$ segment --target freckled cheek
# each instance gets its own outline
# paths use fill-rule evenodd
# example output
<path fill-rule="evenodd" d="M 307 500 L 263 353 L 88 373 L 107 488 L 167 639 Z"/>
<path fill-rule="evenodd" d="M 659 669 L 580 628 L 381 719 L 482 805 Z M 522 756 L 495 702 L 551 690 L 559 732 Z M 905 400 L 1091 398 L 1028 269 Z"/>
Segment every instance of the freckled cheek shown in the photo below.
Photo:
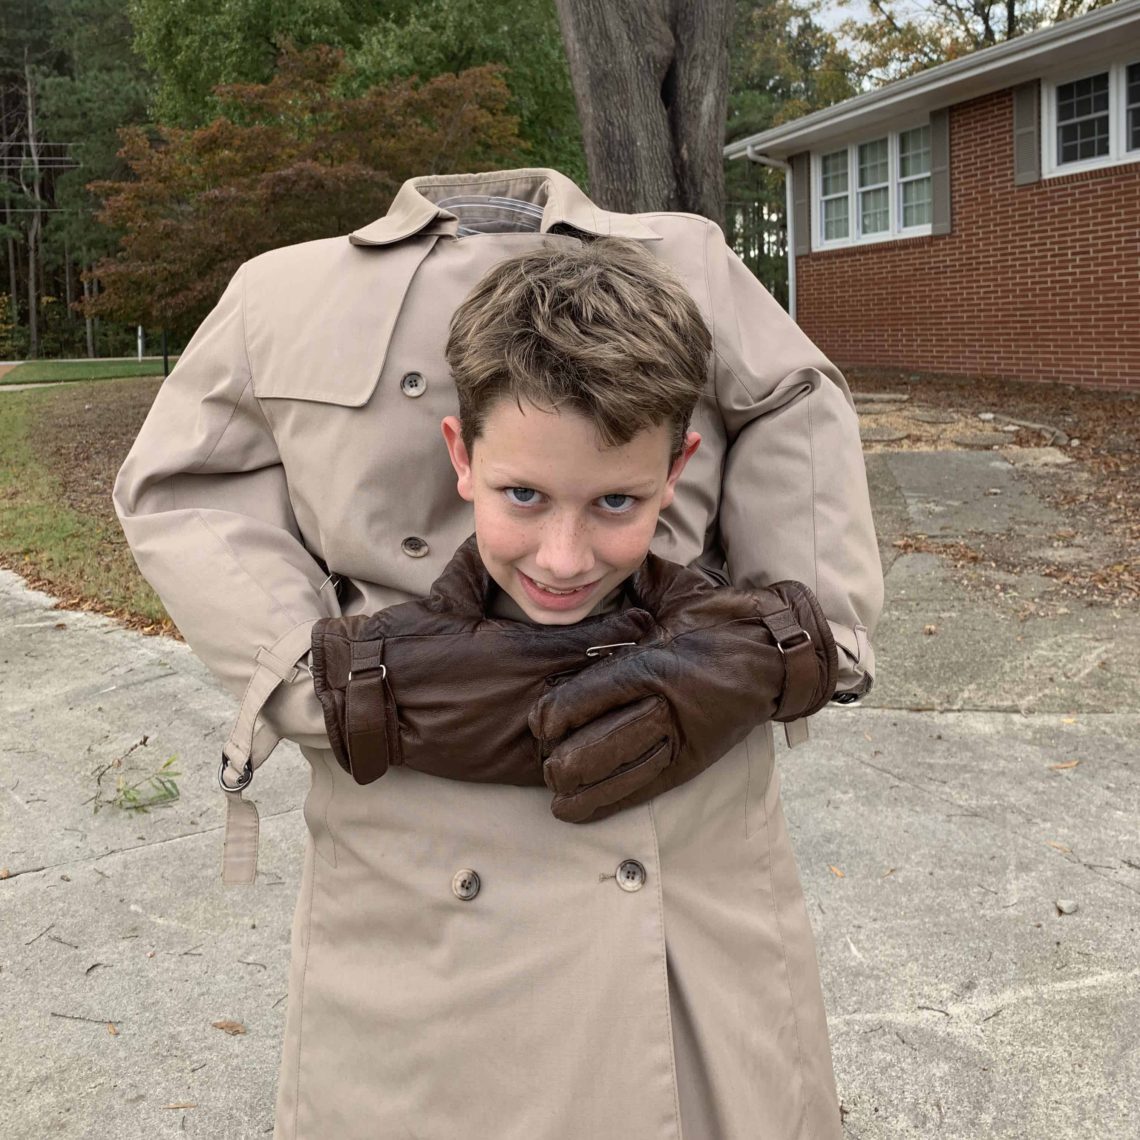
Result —
<path fill-rule="evenodd" d="M 631 571 L 641 564 L 647 552 L 655 530 L 656 516 L 651 520 L 640 520 L 623 527 L 615 528 L 599 536 L 595 544 L 595 554 L 597 558 L 615 569 Z"/>
<path fill-rule="evenodd" d="M 489 558 L 501 563 L 508 563 L 525 558 L 534 546 L 533 527 L 528 527 L 525 522 L 507 514 L 495 504 L 481 503 L 477 501 L 475 505 L 475 523 L 481 549 L 485 559 Z"/>

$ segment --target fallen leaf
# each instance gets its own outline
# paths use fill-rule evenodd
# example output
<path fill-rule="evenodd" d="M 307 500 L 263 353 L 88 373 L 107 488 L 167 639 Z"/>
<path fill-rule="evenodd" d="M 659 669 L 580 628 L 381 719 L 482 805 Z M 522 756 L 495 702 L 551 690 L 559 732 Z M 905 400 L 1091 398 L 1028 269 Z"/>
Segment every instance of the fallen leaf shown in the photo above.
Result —
<path fill-rule="evenodd" d="M 1046 841 L 1047 844 L 1053 848 L 1064 853 L 1071 853 L 1071 848 L 1057 841 Z"/>
<path fill-rule="evenodd" d="M 187 1109 L 192 1109 L 197 1107 L 196 1102 L 177 1102 L 160 1106 L 164 1109 L 174 1110 Z"/>
<path fill-rule="evenodd" d="M 1065 770 L 1074 768 L 1081 763 L 1081 759 L 1075 759 L 1070 761 L 1046 766 L 1051 770 Z"/>
<path fill-rule="evenodd" d="M 938 626 L 935 624 L 926 624 L 923 628 L 923 634 L 927 636 L 931 636 L 938 633 Z"/>
<path fill-rule="evenodd" d="M 892 867 L 886 870 L 880 877 L 887 877 L 895 872 L 896 868 Z"/>
<path fill-rule="evenodd" d="M 246 1027 L 240 1022 L 232 1020 L 222 1020 L 211 1023 L 213 1027 L 221 1030 L 230 1035 L 242 1035 L 246 1033 Z"/>
<path fill-rule="evenodd" d="M 9 868 L 3 866 L 0 870 L 0 880 L 10 878 L 10 873 Z"/>
<path fill-rule="evenodd" d="M 118 1036 L 119 1032 L 115 1024 L 111 1022 L 107 1022 L 107 1030 L 110 1036 Z"/>
<path fill-rule="evenodd" d="M 1061 723 L 1066 724 L 1072 724 L 1077 723 L 1077 717 L 1066 717 L 1062 719 Z"/>
<path fill-rule="evenodd" d="M 840 869 L 833 865 L 828 865 L 831 872 L 838 877 L 845 877 L 845 873 Z"/>

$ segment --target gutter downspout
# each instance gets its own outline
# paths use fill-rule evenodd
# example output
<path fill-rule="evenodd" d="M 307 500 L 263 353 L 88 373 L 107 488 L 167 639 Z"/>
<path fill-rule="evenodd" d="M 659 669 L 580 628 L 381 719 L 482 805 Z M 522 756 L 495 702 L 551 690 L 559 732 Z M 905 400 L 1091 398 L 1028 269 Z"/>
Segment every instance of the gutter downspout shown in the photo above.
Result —
<path fill-rule="evenodd" d="M 746 156 L 749 160 L 784 172 L 785 176 L 787 258 L 788 272 L 789 314 L 794 321 L 796 317 L 796 265 L 794 219 L 794 207 L 792 177 L 792 167 L 788 162 L 756 153 L 753 145 L 749 144 L 746 151 Z"/>

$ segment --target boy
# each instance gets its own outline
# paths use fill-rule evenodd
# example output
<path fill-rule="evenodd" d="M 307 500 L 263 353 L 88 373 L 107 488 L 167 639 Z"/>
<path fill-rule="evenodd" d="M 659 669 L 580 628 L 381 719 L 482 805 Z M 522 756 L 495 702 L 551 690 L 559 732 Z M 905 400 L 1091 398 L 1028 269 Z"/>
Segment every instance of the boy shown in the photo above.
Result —
<path fill-rule="evenodd" d="M 698 574 L 656 558 L 643 567 L 660 515 L 701 438 L 687 427 L 705 384 L 711 338 L 697 307 L 674 276 L 634 241 L 601 238 L 575 247 L 554 246 L 507 258 L 484 277 L 454 315 L 447 350 L 461 414 L 441 423 L 461 498 L 474 504 L 477 549 L 467 541 L 426 599 L 366 615 L 321 619 L 313 629 L 313 677 L 337 760 L 360 783 L 370 783 L 395 763 L 462 780 L 550 784 L 557 818 L 583 822 L 641 802 L 701 772 L 765 718 L 791 720 L 817 710 L 834 689 L 835 646 L 819 606 L 803 584 L 788 583 L 750 594 L 713 588 Z M 589 664 L 579 629 L 564 637 L 529 633 L 480 620 L 484 614 L 562 628 L 624 606 L 653 618 L 650 628 L 622 628 L 624 619 L 590 623 L 589 637 L 614 655 L 643 641 L 658 648 L 623 655 L 579 684 L 571 675 Z M 541 770 L 532 728 L 553 755 Z M 556 692 L 546 692 L 551 673 L 563 681 Z"/>

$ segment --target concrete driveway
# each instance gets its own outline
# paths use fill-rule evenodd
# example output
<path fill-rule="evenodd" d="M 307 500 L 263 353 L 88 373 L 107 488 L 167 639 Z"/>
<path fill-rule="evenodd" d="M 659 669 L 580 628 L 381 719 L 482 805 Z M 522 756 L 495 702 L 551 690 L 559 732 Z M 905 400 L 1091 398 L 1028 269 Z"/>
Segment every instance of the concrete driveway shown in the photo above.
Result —
<path fill-rule="evenodd" d="M 879 681 L 865 704 L 816 716 L 809 745 L 779 755 L 785 802 L 817 939 L 847 1135 L 867 1140 L 908 1137 L 1122 1140 L 1140 1135 L 1140 753 L 1136 611 L 1076 604 L 1053 616 L 1025 619 L 1021 602 L 1049 586 L 1028 576 L 976 569 L 965 578 L 934 553 L 900 553 L 895 540 L 910 533 L 1043 535 L 1057 522 L 1014 465 L 992 452 L 876 453 L 867 457 L 889 591 L 877 639 Z M 283 743 L 255 783 L 263 834 L 258 888 L 223 890 L 218 879 L 223 799 L 213 781 L 235 704 L 182 644 L 138 635 L 101 616 L 62 610 L 0 570 L 0 785 L 0 1062 L 0 1137 L 256 1138 L 271 1133 L 276 1071 L 283 1028 L 289 924 L 299 874 L 307 768 L 295 746 Z M 118 779 L 141 781 L 173 756 L 181 776 L 178 802 L 140 814 L 111 804 Z"/>

